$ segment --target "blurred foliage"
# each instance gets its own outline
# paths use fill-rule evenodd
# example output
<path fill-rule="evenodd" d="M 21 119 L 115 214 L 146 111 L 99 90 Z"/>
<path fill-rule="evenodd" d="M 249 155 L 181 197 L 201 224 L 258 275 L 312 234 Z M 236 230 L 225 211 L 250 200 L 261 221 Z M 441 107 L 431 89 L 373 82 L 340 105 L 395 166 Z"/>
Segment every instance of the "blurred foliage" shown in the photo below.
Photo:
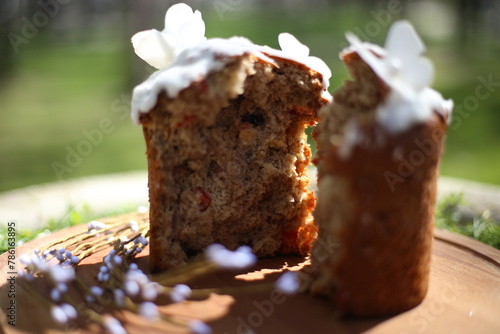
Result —
<path fill-rule="evenodd" d="M 482 214 L 469 216 L 462 213 L 463 209 L 467 204 L 463 199 L 463 194 L 452 194 L 439 201 L 436 212 L 436 227 L 452 231 L 473 238 L 500 250 L 500 224 L 492 219 L 489 211 L 484 211 Z"/>
<path fill-rule="evenodd" d="M 86 175 L 112 173 L 146 168 L 145 147 L 141 128 L 130 121 L 128 113 L 132 88 L 153 71 L 135 56 L 129 42 L 131 35 L 139 29 L 135 26 L 163 29 L 163 12 L 173 2 L 158 2 L 160 6 L 154 9 L 154 17 L 143 17 L 140 11 L 126 12 L 118 19 L 113 14 L 118 25 L 98 26 L 91 20 L 74 38 L 50 29 L 50 24 L 27 43 L 20 46 L 19 53 L 1 59 L 0 64 L 8 64 L 9 71 L 0 75 L 0 118 L 0 191 L 39 183 L 70 179 Z M 331 1 L 332 5 L 324 7 L 307 6 L 282 8 L 262 1 L 262 7 L 253 7 L 233 1 L 225 1 L 231 5 L 227 11 L 217 12 L 212 4 L 191 1 L 193 7 L 201 9 L 206 23 L 208 37 L 246 36 L 256 43 L 278 47 L 277 37 L 280 32 L 290 32 L 311 49 L 311 54 L 325 60 L 333 71 L 330 92 L 339 87 L 349 76 L 337 55 L 345 45 L 344 31 L 361 31 L 374 43 L 382 44 L 390 24 L 379 24 L 377 32 L 369 35 L 368 24 L 377 21 L 374 14 L 386 9 L 388 2 L 353 1 L 348 4 L 340 1 Z M 444 175 L 500 184 L 498 144 L 500 140 L 500 94 L 494 92 L 456 126 L 450 129 L 441 170 Z M 428 57 L 435 63 L 436 79 L 434 86 L 447 98 L 452 98 L 457 106 L 463 104 L 469 96 L 474 96 L 480 77 L 486 78 L 491 75 L 500 83 L 499 42 L 497 35 L 482 33 L 479 29 L 465 45 L 459 36 L 440 40 L 422 35 L 428 47 Z M 81 155 L 81 159 L 70 166 L 68 160 L 69 151 L 85 148 L 86 133 L 96 130 L 104 117 L 111 121 L 113 130 L 103 135 L 102 139 Z M 391 22 L 412 14 L 411 10 L 390 17 Z M 61 175 L 54 170 L 54 162 L 68 167 Z M 137 16 L 140 22 L 134 26 L 128 21 Z M 140 2 L 123 2 L 137 6 Z M 13 29 L 18 32 L 20 27 L 13 24 Z M 66 8 L 59 9 L 61 16 Z"/>
<path fill-rule="evenodd" d="M 137 207 L 133 205 L 125 205 L 103 215 L 96 215 L 88 205 L 83 205 L 76 207 L 69 207 L 66 215 L 60 219 L 50 219 L 43 228 L 32 230 L 25 229 L 21 230 L 16 230 L 16 246 L 19 246 L 36 238 L 45 236 L 62 229 L 74 226 L 104 217 L 116 216 L 122 214 L 133 212 Z M 0 225 L 0 254 L 8 250 L 7 235 L 8 227 L 4 225 Z"/>
<path fill-rule="evenodd" d="M 19 246 L 27 242 L 36 238 L 45 236 L 51 233 L 61 229 L 77 225 L 91 220 L 91 212 L 88 206 L 85 205 L 80 208 L 69 208 L 67 213 L 61 220 L 50 219 L 45 227 L 41 229 L 30 230 L 26 229 L 20 230 L 16 230 L 16 246 Z M 8 250 L 7 235 L 7 227 L 2 225 L 0 228 L 0 254 Z"/>

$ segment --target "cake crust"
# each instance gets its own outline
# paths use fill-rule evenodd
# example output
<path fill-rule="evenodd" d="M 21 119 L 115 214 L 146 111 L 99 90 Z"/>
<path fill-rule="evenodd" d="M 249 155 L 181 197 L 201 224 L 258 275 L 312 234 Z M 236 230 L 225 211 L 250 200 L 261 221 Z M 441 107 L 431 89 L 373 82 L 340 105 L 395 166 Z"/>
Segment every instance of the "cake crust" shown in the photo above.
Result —
<path fill-rule="evenodd" d="M 402 312 L 418 305 L 424 298 L 428 288 L 434 213 L 439 162 L 442 152 L 447 123 L 442 114 L 436 111 L 424 122 L 418 122 L 401 132 L 392 132 L 376 119 L 376 110 L 386 103 L 391 90 L 362 59 L 356 52 L 344 54 L 344 60 L 354 80 L 345 83 L 333 96 L 334 102 L 320 110 L 321 120 L 315 133 L 318 144 L 318 154 L 315 161 L 318 166 L 318 203 L 313 215 L 319 227 L 318 238 L 311 253 L 319 253 L 324 244 L 336 244 L 336 248 L 327 259 L 312 258 L 312 278 L 306 284 L 313 294 L 328 296 L 332 299 L 339 313 L 344 315 L 367 316 L 387 315 Z"/>

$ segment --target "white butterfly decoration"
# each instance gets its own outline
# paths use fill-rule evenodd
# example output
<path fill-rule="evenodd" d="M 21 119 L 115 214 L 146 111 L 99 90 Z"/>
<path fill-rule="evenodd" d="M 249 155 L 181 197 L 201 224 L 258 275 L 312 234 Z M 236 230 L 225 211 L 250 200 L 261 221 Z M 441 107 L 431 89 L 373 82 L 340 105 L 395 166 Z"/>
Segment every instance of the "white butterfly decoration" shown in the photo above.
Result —
<path fill-rule="evenodd" d="M 183 3 L 179 3 L 169 8 L 165 17 L 165 28 L 161 32 L 155 29 L 138 32 L 132 38 L 132 43 L 136 54 L 150 65 L 156 68 L 161 69 L 170 65 L 177 56 L 186 48 L 206 40 L 205 33 L 205 24 L 199 11 L 194 11 L 187 5 Z"/>

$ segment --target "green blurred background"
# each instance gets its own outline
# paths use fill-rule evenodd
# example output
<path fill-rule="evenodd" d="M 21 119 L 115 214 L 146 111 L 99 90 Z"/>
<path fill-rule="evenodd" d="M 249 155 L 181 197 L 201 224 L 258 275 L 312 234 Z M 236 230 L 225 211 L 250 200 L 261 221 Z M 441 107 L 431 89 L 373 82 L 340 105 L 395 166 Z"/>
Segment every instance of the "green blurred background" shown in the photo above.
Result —
<path fill-rule="evenodd" d="M 41 183 L 70 179 L 87 175 L 121 172 L 146 168 L 145 146 L 140 127 L 133 124 L 129 118 L 130 98 L 133 87 L 153 72 L 151 68 L 134 55 L 129 39 L 136 31 L 153 28 L 162 30 L 165 10 L 177 1 L 131 0 L 42 0 L 38 1 L 0 0 L 0 164 L 0 191 Z M 433 87 L 454 100 L 456 107 L 453 123 L 450 128 L 441 171 L 443 175 L 500 184 L 500 93 L 500 1 L 472 0 L 401 1 L 395 0 L 377 1 L 289 0 L 285 1 L 200 0 L 184 2 L 203 13 L 208 37 L 226 37 L 241 35 L 249 38 L 255 43 L 278 47 L 277 37 L 280 32 L 290 32 L 311 49 L 311 54 L 325 60 L 332 70 L 331 91 L 339 87 L 348 74 L 338 58 L 339 51 L 346 46 L 344 31 L 353 31 L 363 39 L 382 45 L 391 22 L 404 18 L 412 21 L 428 47 L 427 56 L 435 63 L 436 75 Z"/>

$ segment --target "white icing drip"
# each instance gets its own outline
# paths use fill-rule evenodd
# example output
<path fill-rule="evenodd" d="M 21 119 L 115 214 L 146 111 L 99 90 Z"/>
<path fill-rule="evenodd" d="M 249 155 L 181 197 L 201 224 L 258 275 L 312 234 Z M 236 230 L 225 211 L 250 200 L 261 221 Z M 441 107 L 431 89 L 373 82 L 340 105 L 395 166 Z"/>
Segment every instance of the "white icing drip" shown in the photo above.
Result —
<path fill-rule="evenodd" d="M 135 123 L 139 123 L 139 119 L 140 113 L 147 113 L 156 105 L 158 94 L 164 90 L 168 97 L 173 98 L 177 96 L 181 90 L 185 89 L 193 82 L 203 79 L 208 73 L 220 70 L 225 66 L 226 62 L 222 57 L 233 57 L 242 55 L 248 53 L 258 53 L 255 46 L 248 39 L 241 37 L 235 37 L 228 39 L 210 39 L 195 46 L 187 49 L 180 53 L 170 66 L 154 73 L 144 82 L 136 87 L 133 92 L 132 101 L 132 111 L 131 115 L 132 119 Z"/>
<path fill-rule="evenodd" d="M 347 34 L 346 37 L 351 44 L 349 48 L 342 52 L 341 57 L 347 53 L 356 52 L 391 89 L 385 104 L 379 106 L 376 115 L 377 121 L 381 124 L 390 132 L 395 133 L 403 131 L 415 123 L 424 121 L 430 118 L 433 112 L 439 112 L 449 123 L 453 104 L 451 100 L 444 100 L 440 94 L 428 87 L 433 78 L 433 67 L 429 60 L 420 57 L 426 49 L 410 23 L 406 21 L 399 21 L 392 25 L 385 44 L 385 50 L 375 45 L 362 42 L 353 34 Z"/>

